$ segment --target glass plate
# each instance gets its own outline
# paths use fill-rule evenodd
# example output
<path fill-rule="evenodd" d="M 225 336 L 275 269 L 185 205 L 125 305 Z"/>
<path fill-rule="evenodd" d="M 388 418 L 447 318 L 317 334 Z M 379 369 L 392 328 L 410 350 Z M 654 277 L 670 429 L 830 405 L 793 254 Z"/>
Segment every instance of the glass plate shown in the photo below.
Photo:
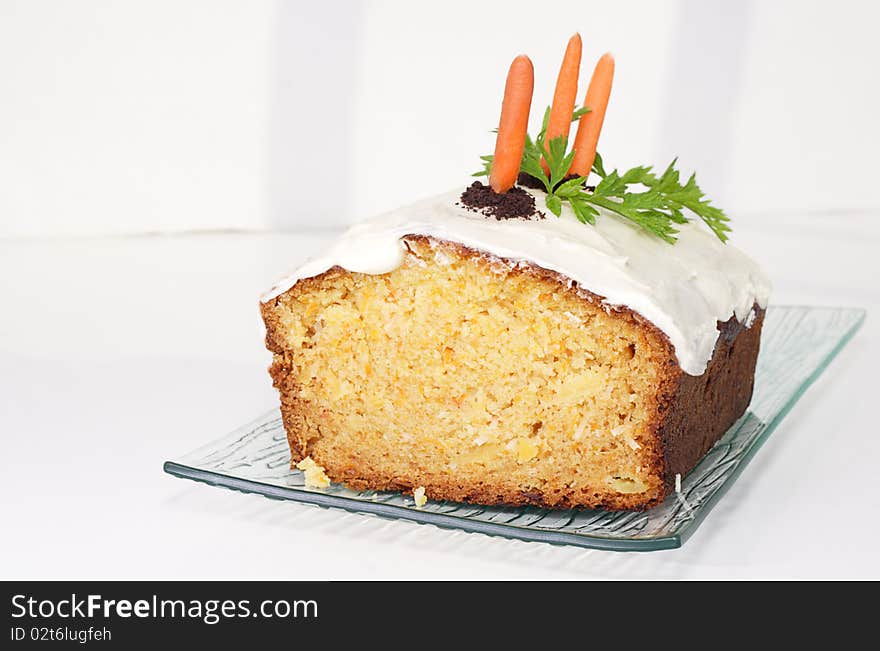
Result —
<path fill-rule="evenodd" d="M 304 487 L 302 472 L 290 469 L 290 455 L 279 412 L 275 409 L 228 435 L 163 466 L 165 471 L 175 476 L 269 497 L 307 503 L 504 537 L 609 550 L 649 551 L 679 547 L 688 539 L 790 409 L 859 328 L 866 315 L 862 309 L 771 306 L 766 314 L 752 402 L 746 414 L 738 421 L 683 480 L 680 494 L 672 494 L 664 503 L 646 512 L 614 512 L 576 509 L 557 511 L 528 507 L 486 507 L 459 503 L 430 501 L 418 509 L 410 496 L 390 492 L 356 491 L 335 484 L 324 490 Z"/>

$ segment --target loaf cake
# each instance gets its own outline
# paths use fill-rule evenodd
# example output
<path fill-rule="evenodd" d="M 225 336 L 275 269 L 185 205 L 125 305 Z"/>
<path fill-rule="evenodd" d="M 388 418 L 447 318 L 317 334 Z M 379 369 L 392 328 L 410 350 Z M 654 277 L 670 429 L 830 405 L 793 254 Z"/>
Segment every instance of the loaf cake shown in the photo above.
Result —
<path fill-rule="evenodd" d="M 353 488 L 410 492 L 424 499 L 561 508 L 645 509 L 662 502 L 674 489 L 676 478 L 687 473 L 749 406 L 769 283 L 754 263 L 725 240 L 724 213 L 685 198 L 692 182 L 681 184 L 671 165 L 663 175 L 605 172 L 594 150 L 608 97 L 598 66 L 585 103 L 591 112 L 577 114 L 566 103 L 563 73 L 571 67 L 571 40 L 553 104 L 535 141 L 515 119 L 517 92 L 531 100 L 530 61 L 518 56 L 509 74 L 494 157 L 485 157 L 490 185 L 477 182 L 353 226 L 324 253 L 300 267 L 262 296 L 261 309 L 293 465 Z M 552 132 L 558 100 L 568 112 L 562 135 Z M 573 152 L 567 153 L 567 124 L 581 121 Z M 579 166 L 572 155 L 593 147 Z M 588 186 L 591 170 L 600 183 Z"/>

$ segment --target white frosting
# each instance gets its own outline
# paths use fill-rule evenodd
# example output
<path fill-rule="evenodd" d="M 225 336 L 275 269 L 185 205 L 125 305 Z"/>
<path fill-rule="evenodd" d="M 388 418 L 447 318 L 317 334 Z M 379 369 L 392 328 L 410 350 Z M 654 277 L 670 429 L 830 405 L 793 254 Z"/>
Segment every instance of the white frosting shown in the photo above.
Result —
<path fill-rule="evenodd" d="M 678 242 L 673 246 L 628 224 L 611 213 L 602 211 L 595 226 L 580 224 L 566 204 L 559 219 L 543 209 L 543 194 L 535 191 L 536 205 L 548 216 L 541 220 L 506 219 L 501 221 L 477 214 L 458 205 L 461 190 L 414 203 L 364 222 L 347 230 L 325 253 L 305 263 L 274 286 L 261 300 L 265 302 L 288 290 L 300 279 L 316 276 L 337 265 L 350 271 L 371 274 L 388 273 L 401 265 L 406 254 L 400 238 L 408 234 L 427 235 L 465 245 L 499 257 L 527 261 L 569 277 L 585 289 L 604 298 L 608 306 L 626 306 L 653 323 L 670 338 L 682 370 L 691 375 L 701 375 L 712 356 L 718 335 L 717 323 L 733 316 L 747 324 L 754 302 L 766 308 L 771 284 L 755 263 L 732 245 L 722 243 L 704 226 L 695 222 L 679 225 Z"/>

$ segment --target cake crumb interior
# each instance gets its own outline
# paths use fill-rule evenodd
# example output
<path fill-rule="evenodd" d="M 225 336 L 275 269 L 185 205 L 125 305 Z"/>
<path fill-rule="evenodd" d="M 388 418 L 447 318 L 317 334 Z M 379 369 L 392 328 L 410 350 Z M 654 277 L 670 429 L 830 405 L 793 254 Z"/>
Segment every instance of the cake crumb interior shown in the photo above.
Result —
<path fill-rule="evenodd" d="M 433 238 L 409 237 L 404 264 L 388 274 L 372 275 L 335 271 L 309 281 L 308 291 L 291 290 L 276 299 L 272 308 L 282 339 L 274 363 L 283 366 L 290 380 L 280 387 L 283 399 L 301 414 L 300 450 L 325 468 L 330 478 L 356 487 L 405 490 L 420 487 L 449 499 L 515 503 L 517 494 L 549 506 L 601 506 L 627 495 L 662 495 L 664 485 L 655 461 L 659 452 L 649 423 L 656 419 L 656 389 L 669 354 L 668 343 L 651 331 L 550 278 L 523 272 L 521 268 Z"/>

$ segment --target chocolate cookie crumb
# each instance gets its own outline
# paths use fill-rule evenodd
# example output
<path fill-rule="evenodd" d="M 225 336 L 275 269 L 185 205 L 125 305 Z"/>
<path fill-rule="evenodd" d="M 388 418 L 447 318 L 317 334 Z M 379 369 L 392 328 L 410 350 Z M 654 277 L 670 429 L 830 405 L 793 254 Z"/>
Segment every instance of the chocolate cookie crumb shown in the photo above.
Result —
<path fill-rule="evenodd" d="M 528 174 L 522 172 L 518 175 L 517 182 L 518 185 L 532 189 L 544 191 L 546 192 L 546 189 L 542 182 Z M 595 190 L 595 186 L 589 185 L 585 185 L 584 188 L 586 191 L 591 192 Z M 568 175 L 560 183 L 560 184 L 577 177 L 573 175 Z"/>
<path fill-rule="evenodd" d="M 498 220 L 507 219 L 527 219 L 531 218 L 544 219 L 544 214 L 536 210 L 534 198 L 527 192 L 521 188 L 515 187 L 502 194 L 498 194 L 488 186 L 477 180 L 464 191 L 460 198 L 461 204 L 467 208 Z"/>
<path fill-rule="evenodd" d="M 520 172 L 517 178 L 517 185 L 537 190 L 546 191 L 545 187 L 541 181 L 524 172 Z"/>

